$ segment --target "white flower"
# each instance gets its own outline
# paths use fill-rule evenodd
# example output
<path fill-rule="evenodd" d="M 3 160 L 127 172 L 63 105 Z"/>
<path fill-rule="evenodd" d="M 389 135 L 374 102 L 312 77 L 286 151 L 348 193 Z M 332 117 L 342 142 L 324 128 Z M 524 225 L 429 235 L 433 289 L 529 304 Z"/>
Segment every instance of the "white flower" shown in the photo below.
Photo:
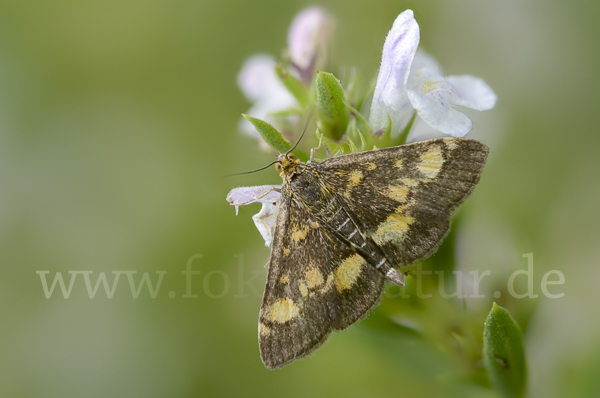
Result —
<path fill-rule="evenodd" d="M 419 28 L 411 10 L 406 10 L 397 17 L 384 43 L 382 60 L 372 101 L 369 119 L 372 125 L 377 130 L 383 128 L 387 122 L 389 116 L 392 120 L 392 125 L 394 132 L 399 132 L 408 122 L 412 116 L 413 109 L 405 89 L 409 75 L 412 61 L 419 43 Z"/>
<path fill-rule="evenodd" d="M 496 96 L 489 86 L 481 79 L 468 75 L 452 76 L 444 77 L 434 58 L 417 49 L 419 42 L 419 29 L 412 10 L 406 10 L 398 16 L 386 38 L 383 49 L 381 65 L 371 106 L 370 121 L 375 130 L 385 127 L 389 115 L 392 121 L 392 134 L 399 134 L 405 127 L 415 111 L 423 121 L 435 129 L 455 137 L 463 137 L 472 129 L 472 122 L 467 116 L 456 110 L 451 106 L 463 106 L 478 110 L 492 109 L 496 101 Z"/>
<path fill-rule="evenodd" d="M 246 97 L 253 105 L 245 114 L 266 121 L 283 133 L 295 123 L 296 116 L 274 116 L 276 113 L 298 107 L 298 102 L 282 83 L 275 69 L 277 62 L 274 57 L 264 54 L 256 54 L 246 60 L 237 78 L 238 85 Z M 315 6 L 306 9 L 297 14 L 292 23 L 288 32 L 288 45 L 289 59 L 293 66 L 287 71 L 307 83 L 313 78 L 313 69 L 315 65 L 325 59 L 328 45 L 334 25 L 332 16 L 323 8 Z M 251 123 L 242 117 L 239 124 L 240 131 L 258 139 L 264 148 L 269 148 Z"/>
<path fill-rule="evenodd" d="M 289 55 L 291 60 L 295 66 L 302 70 L 312 69 L 313 64 L 317 58 L 324 58 L 326 55 L 327 48 L 333 29 L 333 19 L 329 13 L 321 7 L 315 6 L 305 9 L 296 15 L 288 31 L 288 45 Z"/>
<path fill-rule="evenodd" d="M 272 56 L 261 54 L 257 54 L 247 59 L 244 64 L 237 78 L 237 83 L 248 100 L 254 104 L 246 113 L 251 116 L 265 121 L 277 127 L 277 119 L 271 115 L 274 113 L 293 107 L 297 105 L 297 101 L 288 91 L 281 82 L 275 71 L 276 61 Z M 239 128 L 242 132 L 258 139 L 261 144 L 267 147 L 268 146 L 250 122 L 243 118 L 240 121 Z"/>
<path fill-rule="evenodd" d="M 226 199 L 230 204 L 235 206 L 237 216 L 238 212 L 238 206 L 244 205 L 256 202 L 262 203 L 261 211 L 252 217 L 257 228 L 265 241 L 265 245 L 269 247 L 272 241 L 277 217 L 279 211 L 281 194 L 274 189 L 280 190 L 281 185 L 264 185 L 262 186 L 242 187 L 236 188 L 230 191 Z"/>

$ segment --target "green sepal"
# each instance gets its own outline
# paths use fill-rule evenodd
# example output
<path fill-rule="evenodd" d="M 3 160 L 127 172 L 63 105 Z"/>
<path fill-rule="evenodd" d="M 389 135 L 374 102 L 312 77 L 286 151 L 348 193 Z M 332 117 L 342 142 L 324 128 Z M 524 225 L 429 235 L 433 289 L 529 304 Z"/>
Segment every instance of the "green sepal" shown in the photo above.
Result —
<path fill-rule="evenodd" d="M 350 131 L 350 136 L 361 140 L 362 151 L 369 149 L 375 141 L 370 124 L 358 110 L 350 105 L 346 104 L 354 116 L 351 120 L 349 129 Z"/>
<path fill-rule="evenodd" d="M 494 303 L 493 307 L 485 321 L 483 339 L 483 354 L 484 364 L 493 387 L 507 397 L 523 397 L 526 385 L 526 365 L 521 331 L 519 327 L 510 315 L 507 310 Z"/>
<path fill-rule="evenodd" d="M 244 118 L 251 122 L 267 144 L 276 150 L 283 153 L 290 149 L 292 146 L 290 142 L 284 138 L 282 134 L 271 125 L 264 121 L 250 116 L 245 114 L 241 114 Z"/>
<path fill-rule="evenodd" d="M 349 145 L 350 151 L 351 153 L 355 153 L 360 151 L 358 149 L 351 138 L 348 138 L 347 141 Z"/>
<path fill-rule="evenodd" d="M 350 115 L 350 110 L 346 105 L 343 89 L 339 81 L 333 74 L 326 72 L 317 72 L 316 80 L 318 128 L 325 136 L 337 141 L 341 139 L 345 133 L 348 126 Z"/>
<path fill-rule="evenodd" d="M 361 132 L 357 128 L 357 133 L 360 139 L 361 143 L 361 151 L 363 151 L 367 150 L 368 146 L 367 142 L 366 142 L 365 138 Z"/>
<path fill-rule="evenodd" d="M 303 107 L 307 106 L 308 102 L 308 91 L 305 85 L 298 79 L 292 74 L 289 71 L 283 64 L 280 63 L 275 66 L 276 73 L 282 83 L 287 89 L 296 99 L 301 106 Z"/>
<path fill-rule="evenodd" d="M 348 104 L 347 106 L 358 122 L 359 122 L 360 126 L 365 133 L 366 134 L 371 134 L 371 127 L 367 120 L 364 117 L 357 109 Z"/>
<path fill-rule="evenodd" d="M 381 139 L 382 142 L 384 147 L 390 146 L 391 142 L 392 121 L 390 116 L 388 114 L 388 119 L 385 126 L 384 126 L 383 130 L 380 135 Z"/>
<path fill-rule="evenodd" d="M 369 147 L 365 138 L 358 127 L 357 119 L 352 119 L 349 124 L 348 130 L 345 141 L 352 140 L 357 143 L 360 141 L 360 149 L 354 150 L 351 152 L 358 152 L 367 150 Z M 352 145 L 350 145 L 351 149 L 352 149 Z"/>

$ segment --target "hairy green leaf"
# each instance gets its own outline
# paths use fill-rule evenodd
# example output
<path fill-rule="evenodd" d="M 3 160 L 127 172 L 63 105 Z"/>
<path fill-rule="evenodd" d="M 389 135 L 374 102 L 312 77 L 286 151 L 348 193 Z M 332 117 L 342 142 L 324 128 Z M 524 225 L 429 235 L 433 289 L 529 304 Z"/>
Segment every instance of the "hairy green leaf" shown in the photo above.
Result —
<path fill-rule="evenodd" d="M 493 387 L 507 397 L 523 397 L 526 385 L 526 365 L 521 332 L 519 327 L 510 315 L 507 310 L 494 303 L 492 308 L 485 322 L 483 338 L 484 342 L 483 354 L 484 364 Z"/>
<path fill-rule="evenodd" d="M 271 125 L 263 120 L 246 115 L 247 114 L 242 114 L 242 116 L 252 123 L 256 129 L 260 134 L 265 142 L 269 145 L 276 150 L 280 152 L 285 152 L 291 148 L 292 146 L 290 142 L 284 138 L 282 134 Z"/>
<path fill-rule="evenodd" d="M 339 141 L 345 133 L 348 126 L 350 115 L 350 110 L 346 105 L 343 89 L 339 81 L 333 74 L 325 72 L 318 72 L 316 79 L 317 101 L 317 110 L 319 130 L 326 136 L 334 140 Z"/>

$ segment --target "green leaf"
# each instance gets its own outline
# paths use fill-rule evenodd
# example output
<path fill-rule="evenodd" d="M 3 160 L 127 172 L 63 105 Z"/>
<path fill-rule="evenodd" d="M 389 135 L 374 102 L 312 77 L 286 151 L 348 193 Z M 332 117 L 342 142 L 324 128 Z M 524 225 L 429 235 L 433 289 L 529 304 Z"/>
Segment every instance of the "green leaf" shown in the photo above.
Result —
<path fill-rule="evenodd" d="M 275 69 L 278 76 L 280 80 L 287 89 L 296 99 L 301 106 L 305 107 L 308 103 L 308 91 L 305 85 L 292 74 L 289 71 L 283 64 L 277 64 Z"/>
<path fill-rule="evenodd" d="M 282 134 L 273 127 L 273 126 L 266 122 L 257 118 L 252 117 L 242 113 L 242 116 L 252 123 L 256 129 L 260 134 L 265 142 L 269 145 L 276 150 L 280 152 L 285 152 L 291 148 L 292 146 L 290 142 L 284 138 Z"/>
<path fill-rule="evenodd" d="M 350 115 L 350 110 L 346 105 L 343 89 L 339 81 L 333 74 L 325 72 L 317 72 L 316 82 L 318 126 L 319 130 L 326 136 L 334 140 L 339 141 L 345 133 L 348 126 Z"/>
<path fill-rule="evenodd" d="M 484 343 L 483 354 L 484 364 L 493 387 L 507 397 L 523 397 L 526 385 L 526 366 L 521 332 L 519 327 L 510 315 L 507 310 L 494 303 L 485 323 L 483 337 Z"/>

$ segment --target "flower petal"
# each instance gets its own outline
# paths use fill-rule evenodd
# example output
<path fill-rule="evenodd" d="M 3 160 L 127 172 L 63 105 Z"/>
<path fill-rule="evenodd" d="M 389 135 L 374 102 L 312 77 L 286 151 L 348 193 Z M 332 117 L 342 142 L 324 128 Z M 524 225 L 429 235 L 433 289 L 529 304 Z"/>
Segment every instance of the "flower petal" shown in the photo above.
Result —
<path fill-rule="evenodd" d="M 472 122 L 467 116 L 451 107 L 450 103 L 446 97 L 447 91 L 442 89 L 431 91 L 425 94 L 422 94 L 414 90 L 409 90 L 408 95 L 412 104 L 417 111 L 419 116 L 429 125 L 445 134 L 457 137 L 463 137 L 472 129 Z"/>
<path fill-rule="evenodd" d="M 310 67 L 317 56 L 325 56 L 325 51 L 333 30 L 333 19 L 329 13 L 322 7 L 315 6 L 305 9 L 297 14 L 292 23 L 288 32 L 288 47 L 291 60 L 297 66 L 302 69 Z"/>
<path fill-rule="evenodd" d="M 454 95 L 452 101 L 454 104 L 463 106 L 480 111 L 492 109 L 495 105 L 497 97 L 491 88 L 487 85 L 483 79 L 467 75 L 462 75 L 458 76 L 450 76 L 446 77 L 446 81 L 450 84 L 451 88 Z"/>
<path fill-rule="evenodd" d="M 272 239 L 275 227 L 277 215 L 279 211 L 281 194 L 273 189 L 280 189 L 282 185 L 264 185 L 262 186 L 240 187 L 231 190 L 227 196 L 226 200 L 232 205 L 236 206 L 236 216 L 238 213 L 238 206 L 244 205 L 256 202 L 262 203 L 261 211 L 252 217 L 255 224 L 261 235 L 265 241 L 265 246 L 270 246 Z"/>
<path fill-rule="evenodd" d="M 383 48 L 382 59 L 370 111 L 370 121 L 374 130 L 378 130 L 384 127 L 389 115 L 392 120 L 392 134 L 400 132 L 412 116 L 413 110 L 406 92 L 405 87 L 420 38 L 418 25 L 414 18 L 413 10 L 406 10 L 397 17 L 387 37 Z"/>
<path fill-rule="evenodd" d="M 440 67 L 436 59 L 425 51 L 418 49 L 415 54 L 411 67 L 409 78 L 406 85 L 410 85 L 411 80 L 414 80 L 420 74 L 424 71 L 429 74 L 429 76 L 435 75 L 436 76 L 442 77 L 442 72 Z"/>
<path fill-rule="evenodd" d="M 417 118 L 406 140 L 406 143 L 411 143 L 429 140 L 431 139 L 440 138 L 445 136 L 443 133 L 436 129 L 435 129 L 421 119 Z"/>
<path fill-rule="evenodd" d="M 239 87 L 250 102 L 255 102 L 268 95 L 270 91 L 277 90 L 272 86 L 282 86 L 275 72 L 276 61 L 272 56 L 264 54 L 256 54 L 246 59 L 237 77 L 237 82 Z"/>
<path fill-rule="evenodd" d="M 442 133 L 458 137 L 463 137 L 472 129 L 472 122 L 467 116 L 451 107 L 459 99 L 453 91 L 451 86 L 442 75 L 441 71 L 434 58 L 422 51 L 417 51 L 407 84 L 407 92 L 411 103 L 423 121 Z"/>
<path fill-rule="evenodd" d="M 264 185 L 262 186 L 239 187 L 231 190 L 227 196 L 226 199 L 230 204 L 236 206 L 236 216 L 238 213 L 238 206 L 246 205 L 255 202 L 266 203 L 279 201 L 281 193 L 272 189 L 280 189 L 282 185 Z M 269 190 L 273 190 L 260 198 L 256 198 Z"/>
<path fill-rule="evenodd" d="M 264 240 L 267 247 L 269 247 L 272 241 L 275 228 L 280 205 L 279 201 L 266 203 L 266 202 L 262 203 L 262 207 L 260 212 L 252 216 L 254 223 Z"/>
<path fill-rule="evenodd" d="M 417 111 L 419 116 L 429 125 L 442 133 L 458 137 L 463 137 L 472 129 L 472 122 L 467 116 L 451 107 L 455 105 L 464 106 L 478 110 L 484 110 L 491 109 L 495 104 L 496 96 L 483 80 L 467 75 L 444 77 L 435 59 L 419 49 L 414 59 L 407 85 L 407 92 L 412 105 Z"/>

